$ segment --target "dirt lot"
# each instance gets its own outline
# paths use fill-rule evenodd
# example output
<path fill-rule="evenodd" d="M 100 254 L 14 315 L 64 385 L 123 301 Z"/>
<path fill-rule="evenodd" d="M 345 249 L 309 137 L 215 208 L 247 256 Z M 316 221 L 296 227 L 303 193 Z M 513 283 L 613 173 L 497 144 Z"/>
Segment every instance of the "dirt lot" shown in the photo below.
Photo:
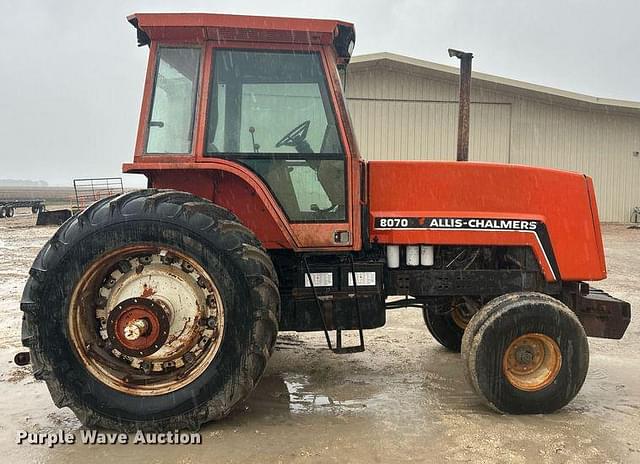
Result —
<path fill-rule="evenodd" d="M 365 333 L 369 349 L 363 354 L 336 356 L 325 349 L 322 335 L 282 333 L 265 377 L 246 406 L 221 423 L 208 424 L 202 431 L 202 446 L 68 445 L 55 447 L 15 445 L 16 431 L 53 432 L 61 428 L 74 432 L 81 427 L 70 411 L 55 408 L 44 383 L 33 380 L 28 369 L 15 366 L 11 360 L 20 347 L 20 324 L 19 297 L 34 255 L 54 231 L 53 227 L 33 228 L 34 216 L 21 214 L 10 220 L 0 219 L 0 433 L 0 450 L 3 462 L 52 462 L 73 463 L 102 462 L 159 462 L 191 463 L 206 462 L 385 462 L 559 462 L 640 462 L 640 321 L 634 320 L 622 342 L 591 339 L 591 368 L 583 390 L 570 405 L 558 413 L 545 416 L 500 416 L 488 411 L 479 402 L 464 379 L 459 355 L 448 353 L 430 338 L 419 314 L 416 310 L 397 310 L 388 314 L 387 327 Z M 613 224 L 604 228 L 610 278 L 599 287 L 640 307 L 640 231 Z"/>

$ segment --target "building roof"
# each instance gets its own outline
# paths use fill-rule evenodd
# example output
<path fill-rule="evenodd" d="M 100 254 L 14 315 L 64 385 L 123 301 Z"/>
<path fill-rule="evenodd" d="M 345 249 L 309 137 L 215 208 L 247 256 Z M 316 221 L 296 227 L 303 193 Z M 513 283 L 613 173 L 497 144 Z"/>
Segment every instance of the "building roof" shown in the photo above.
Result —
<path fill-rule="evenodd" d="M 633 112 L 640 111 L 640 102 L 596 97 L 521 81 L 473 71 L 472 78 L 477 81 L 484 82 L 509 90 L 515 90 L 531 94 L 540 97 L 550 97 L 598 106 L 604 109 L 616 109 L 629 110 Z M 392 53 L 383 52 L 356 56 L 351 59 L 350 71 L 355 71 L 379 64 L 409 69 L 419 72 L 434 74 L 448 78 L 460 75 L 457 67 L 444 65 L 428 61 Z"/>

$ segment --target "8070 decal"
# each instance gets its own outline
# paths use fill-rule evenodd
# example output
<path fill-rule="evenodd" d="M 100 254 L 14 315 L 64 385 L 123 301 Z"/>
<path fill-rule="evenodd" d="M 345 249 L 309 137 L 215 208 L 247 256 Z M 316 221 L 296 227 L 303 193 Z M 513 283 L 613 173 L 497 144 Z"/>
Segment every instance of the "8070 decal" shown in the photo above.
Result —
<path fill-rule="evenodd" d="M 409 227 L 409 218 L 379 218 L 376 227 L 383 228 L 400 228 Z"/>

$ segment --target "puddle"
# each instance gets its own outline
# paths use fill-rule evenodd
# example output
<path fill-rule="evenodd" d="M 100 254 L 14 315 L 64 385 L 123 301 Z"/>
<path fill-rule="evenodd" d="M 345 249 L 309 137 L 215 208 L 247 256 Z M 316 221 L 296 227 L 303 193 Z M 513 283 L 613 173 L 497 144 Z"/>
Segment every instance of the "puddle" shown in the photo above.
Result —
<path fill-rule="evenodd" d="M 365 402 L 354 400 L 337 400 L 328 395 L 312 391 L 307 378 L 301 375 L 287 374 L 283 379 L 289 394 L 289 408 L 292 413 L 313 413 L 326 411 L 337 412 L 366 408 Z"/>

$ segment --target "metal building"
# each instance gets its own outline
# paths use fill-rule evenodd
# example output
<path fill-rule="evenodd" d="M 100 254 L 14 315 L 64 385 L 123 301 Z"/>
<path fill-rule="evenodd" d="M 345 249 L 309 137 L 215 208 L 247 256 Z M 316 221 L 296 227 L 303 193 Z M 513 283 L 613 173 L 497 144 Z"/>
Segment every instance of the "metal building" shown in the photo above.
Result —
<path fill-rule="evenodd" d="M 602 222 L 628 222 L 634 207 L 640 206 L 640 103 L 598 98 L 475 72 L 472 80 L 470 146 L 470 161 L 490 161 L 541 166 L 584 172 L 594 178 Z M 351 114 L 362 155 L 368 159 L 404 159 L 455 160 L 458 102 L 458 68 L 388 53 L 380 53 L 355 57 L 351 61 L 347 78 L 346 91 Z"/>

